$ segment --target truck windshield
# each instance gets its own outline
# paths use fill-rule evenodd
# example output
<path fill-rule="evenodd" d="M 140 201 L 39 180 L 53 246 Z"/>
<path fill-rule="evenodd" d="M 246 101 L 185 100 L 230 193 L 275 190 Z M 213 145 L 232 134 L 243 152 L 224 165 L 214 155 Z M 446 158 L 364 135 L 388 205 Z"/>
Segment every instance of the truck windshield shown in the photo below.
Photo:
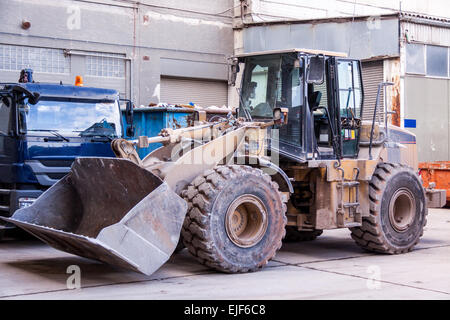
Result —
<path fill-rule="evenodd" d="M 80 102 L 45 100 L 41 100 L 35 105 L 26 104 L 20 108 L 20 113 L 21 132 L 31 134 L 48 131 L 60 133 L 65 136 L 104 136 L 113 138 L 122 136 L 122 132 L 119 107 L 117 102 Z"/>

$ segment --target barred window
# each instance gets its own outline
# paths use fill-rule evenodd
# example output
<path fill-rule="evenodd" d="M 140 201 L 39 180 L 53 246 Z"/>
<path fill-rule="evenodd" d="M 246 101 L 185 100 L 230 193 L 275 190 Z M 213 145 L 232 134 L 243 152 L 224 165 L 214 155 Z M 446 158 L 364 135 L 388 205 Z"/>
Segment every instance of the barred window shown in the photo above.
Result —
<path fill-rule="evenodd" d="M 32 47 L 8 45 L 0 44 L 0 70 L 18 71 L 27 68 L 31 68 L 34 72 L 53 73 L 66 74 L 70 73 L 70 57 L 64 55 L 63 49 L 56 49 Z"/>
<path fill-rule="evenodd" d="M 121 58 L 122 56 L 118 54 L 108 54 L 98 53 L 100 54 L 90 55 L 86 56 L 86 74 L 92 76 L 106 77 L 121 78 L 125 78 L 125 61 Z"/>

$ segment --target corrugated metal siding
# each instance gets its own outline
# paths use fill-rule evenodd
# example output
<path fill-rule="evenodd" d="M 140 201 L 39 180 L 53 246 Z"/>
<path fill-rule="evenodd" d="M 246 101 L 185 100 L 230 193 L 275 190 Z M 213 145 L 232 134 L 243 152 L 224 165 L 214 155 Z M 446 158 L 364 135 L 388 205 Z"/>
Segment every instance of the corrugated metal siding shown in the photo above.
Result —
<path fill-rule="evenodd" d="M 364 92 L 364 101 L 363 114 L 362 116 L 363 120 L 372 120 L 377 96 L 378 84 L 383 81 L 383 60 L 377 60 L 379 61 L 362 62 L 362 72 Z M 380 119 L 383 120 L 383 102 L 384 96 L 382 92 L 380 99 L 379 110 Z"/>
<path fill-rule="evenodd" d="M 402 29 L 404 32 L 408 29 L 408 34 L 411 41 L 413 41 L 430 44 L 434 44 L 442 46 L 450 46 L 450 28 L 447 28 L 415 23 L 409 22 L 402 22 Z"/>
<path fill-rule="evenodd" d="M 227 105 L 228 95 L 228 87 L 227 82 L 222 81 L 204 80 L 181 78 L 161 77 L 160 94 L 161 92 L 161 102 L 173 104 L 187 104 L 192 102 L 200 106 L 220 106 Z"/>

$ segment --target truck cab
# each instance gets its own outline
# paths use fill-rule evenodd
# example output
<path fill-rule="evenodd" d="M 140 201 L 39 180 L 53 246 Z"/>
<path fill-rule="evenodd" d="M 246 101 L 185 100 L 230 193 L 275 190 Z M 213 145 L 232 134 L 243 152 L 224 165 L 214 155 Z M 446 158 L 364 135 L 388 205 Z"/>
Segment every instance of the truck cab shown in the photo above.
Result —
<path fill-rule="evenodd" d="M 119 94 L 116 90 L 67 85 L 43 83 L 0 84 L 1 97 L 0 104 L 0 215 L 8 217 L 12 215 L 16 210 L 30 205 L 47 189 L 69 172 L 72 162 L 78 157 L 115 157 L 110 145 L 112 139 L 123 137 L 125 131 L 121 115 Z M 9 227 L 3 224 L 0 229 L 6 229 Z"/>

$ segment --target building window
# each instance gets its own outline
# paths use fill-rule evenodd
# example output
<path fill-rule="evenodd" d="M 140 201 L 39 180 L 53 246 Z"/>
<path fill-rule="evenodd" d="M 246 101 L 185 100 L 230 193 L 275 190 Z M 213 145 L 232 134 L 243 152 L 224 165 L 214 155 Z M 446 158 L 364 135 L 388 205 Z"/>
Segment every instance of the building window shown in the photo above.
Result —
<path fill-rule="evenodd" d="M 87 55 L 86 58 L 86 74 L 90 76 L 121 78 L 125 78 L 125 61 L 121 55 L 115 54 L 107 54 L 97 53 L 99 54 Z"/>
<path fill-rule="evenodd" d="M 444 77 L 448 77 L 448 47 L 441 47 L 437 46 L 427 45 L 427 75 L 432 76 Z"/>
<path fill-rule="evenodd" d="M 32 47 L 8 45 L 0 44 L 0 70 L 17 71 L 27 68 L 31 68 L 34 72 L 67 74 L 70 73 L 70 57 L 64 55 L 63 49 L 56 49 Z"/>
<path fill-rule="evenodd" d="M 406 44 L 406 72 L 409 73 L 420 74 L 425 75 L 425 45 L 419 44 Z"/>

